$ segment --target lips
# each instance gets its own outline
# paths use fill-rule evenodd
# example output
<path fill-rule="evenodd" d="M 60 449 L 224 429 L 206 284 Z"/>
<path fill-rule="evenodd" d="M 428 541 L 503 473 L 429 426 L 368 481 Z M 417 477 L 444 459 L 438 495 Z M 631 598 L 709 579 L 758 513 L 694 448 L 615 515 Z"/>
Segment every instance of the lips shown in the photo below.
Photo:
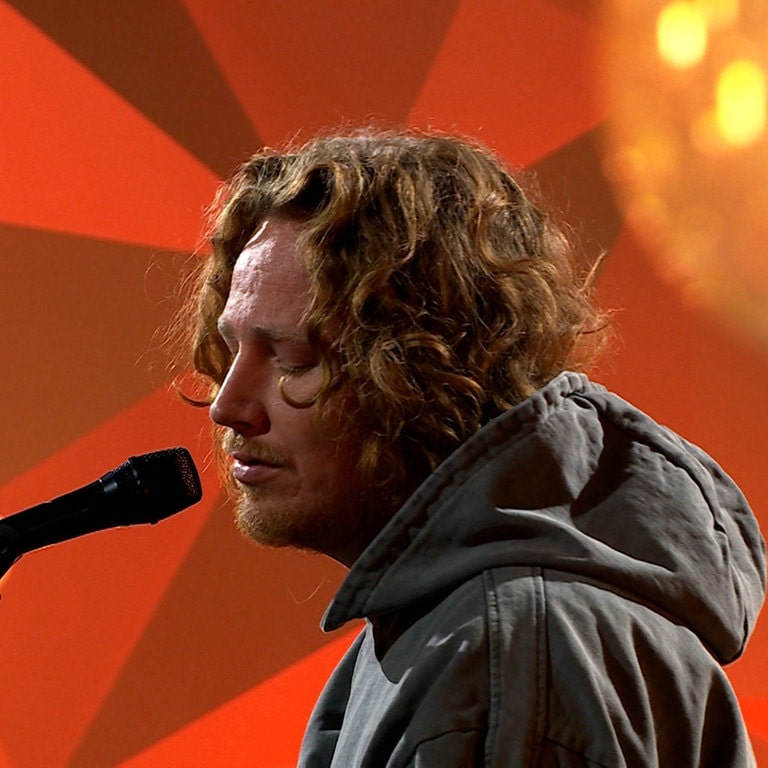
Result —
<path fill-rule="evenodd" d="M 238 482 L 247 485 L 255 485 L 260 484 L 274 477 L 280 470 L 282 465 L 273 460 L 243 453 L 237 452 L 232 454 L 232 476 Z"/>

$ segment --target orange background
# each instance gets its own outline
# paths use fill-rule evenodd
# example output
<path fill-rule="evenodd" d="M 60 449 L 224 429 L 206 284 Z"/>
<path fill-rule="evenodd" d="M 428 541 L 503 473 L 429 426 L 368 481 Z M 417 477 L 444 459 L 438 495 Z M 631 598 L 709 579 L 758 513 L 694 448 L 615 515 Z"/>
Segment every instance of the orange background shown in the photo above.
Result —
<path fill-rule="evenodd" d="M 157 328 L 170 318 L 177 272 L 200 238 L 202 214 L 221 179 L 256 147 L 348 120 L 429 125 L 478 136 L 515 164 L 536 170 L 542 188 L 582 230 L 586 243 L 610 252 L 599 284 L 603 303 L 613 308 L 622 343 L 603 360 L 594 376 L 713 454 L 743 487 L 766 527 L 767 501 L 762 445 L 768 426 L 764 389 L 768 368 L 765 350 L 684 301 L 678 289 L 660 279 L 650 254 L 625 224 L 603 169 L 612 110 L 602 85 L 600 4 L 586 0 L 432 0 L 428 3 L 339 0 L 132 0 L 126 3 L 44 0 L 0 1 L 0 240 L 4 429 L 0 486 L 0 515 L 9 514 L 85 484 L 131 455 L 180 444 L 194 453 L 206 487 L 203 503 L 156 526 L 107 531 L 29 554 L 3 580 L 0 613 L 0 768 L 54 768 L 294 765 L 306 716 L 323 681 L 350 638 L 349 629 L 324 637 L 317 625 L 342 571 L 326 559 L 285 552 L 260 551 L 238 537 L 217 487 L 205 414 L 185 407 L 168 394 Z M 744 658 L 730 668 L 759 759 L 768 760 L 768 622 L 762 621 Z"/>

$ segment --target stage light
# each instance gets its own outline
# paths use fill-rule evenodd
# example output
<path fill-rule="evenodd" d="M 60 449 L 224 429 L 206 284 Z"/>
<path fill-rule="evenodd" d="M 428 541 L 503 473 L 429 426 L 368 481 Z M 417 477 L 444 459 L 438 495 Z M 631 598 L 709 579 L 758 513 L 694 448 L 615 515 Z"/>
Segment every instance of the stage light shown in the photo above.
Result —
<path fill-rule="evenodd" d="M 706 51 L 708 31 L 705 19 L 700 10 L 690 2 L 671 2 L 662 9 L 657 18 L 656 30 L 657 46 L 660 57 L 673 67 L 682 69 L 690 67 L 701 61 Z"/>
<path fill-rule="evenodd" d="M 602 70 L 611 115 L 606 133 L 605 165 L 629 225 L 641 239 L 663 275 L 677 284 L 683 295 L 700 307 L 717 312 L 724 321 L 768 348 L 768 257 L 764 256 L 768 240 L 768 140 L 766 133 L 768 42 L 768 0 L 693 0 L 689 2 L 650 0 L 621 3 L 605 1 L 603 5 L 604 47 Z"/>
<path fill-rule="evenodd" d="M 746 146 L 756 141 L 765 132 L 766 106 L 766 84 L 764 72 L 756 62 L 744 59 L 729 62 L 719 73 L 716 88 L 716 111 L 718 128 L 724 139 L 733 146 Z"/>

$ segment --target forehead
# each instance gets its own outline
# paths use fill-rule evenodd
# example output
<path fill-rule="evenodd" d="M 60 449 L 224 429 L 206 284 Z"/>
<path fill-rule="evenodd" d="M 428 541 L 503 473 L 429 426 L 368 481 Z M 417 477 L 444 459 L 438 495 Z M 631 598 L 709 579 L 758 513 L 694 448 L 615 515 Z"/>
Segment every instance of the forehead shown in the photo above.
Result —
<path fill-rule="evenodd" d="M 235 262 L 229 294 L 222 318 L 225 322 L 235 324 L 242 321 L 272 327 L 284 325 L 298 325 L 308 305 L 309 293 L 309 278 L 297 246 L 297 239 L 300 233 L 300 226 L 297 222 L 284 218 L 268 217 L 245 246 Z"/>

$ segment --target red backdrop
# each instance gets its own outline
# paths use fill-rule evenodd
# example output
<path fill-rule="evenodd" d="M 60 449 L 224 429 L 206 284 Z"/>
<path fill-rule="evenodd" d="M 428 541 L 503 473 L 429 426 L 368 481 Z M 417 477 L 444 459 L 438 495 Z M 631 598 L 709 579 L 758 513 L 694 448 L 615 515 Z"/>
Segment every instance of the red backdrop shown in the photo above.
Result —
<path fill-rule="evenodd" d="M 179 444 L 189 446 L 201 468 L 206 494 L 202 504 L 155 527 L 107 531 L 28 555 L 3 580 L 0 617 L 0 768 L 294 765 L 304 722 L 320 686 L 349 640 L 349 630 L 325 637 L 317 626 L 342 572 L 328 560 L 284 552 L 260 551 L 238 537 L 217 487 L 205 414 L 183 406 L 168 393 L 156 329 L 169 319 L 177 270 L 198 242 L 203 212 L 221 178 L 258 146 L 346 121 L 377 120 L 455 130 L 477 136 L 517 165 L 535 169 L 542 187 L 580 228 L 588 245 L 609 250 L 600 285 L 603 302 L 614 308 L 622 343 L 602 361 L 595 377 L 710 451 L 743 486 L 765 525 L 767 504 L 760 448 L 768 423 L 763 384 L 768 378 L 766 352 L 684 301 L 679 291 L 659 278 L 649 253 L 623 221 L 603 164 L 612 112 L 599 69 L 603 30 L 597 3 L 586 0 L 433 0 L 429 3 L 335 0 L 276 3 L 265 0 L 133 0 L 129 3 L 96 3 L 85 0 L 0 0 L 0 169 L 0 217 L 4 435 L 0 473 L 0 515 L 8 514 L 87 483 L 133 454 Z M 768 631 L 763 621 L 745 656 L 730 669 L 758 755 L 768 760 Z"/>

